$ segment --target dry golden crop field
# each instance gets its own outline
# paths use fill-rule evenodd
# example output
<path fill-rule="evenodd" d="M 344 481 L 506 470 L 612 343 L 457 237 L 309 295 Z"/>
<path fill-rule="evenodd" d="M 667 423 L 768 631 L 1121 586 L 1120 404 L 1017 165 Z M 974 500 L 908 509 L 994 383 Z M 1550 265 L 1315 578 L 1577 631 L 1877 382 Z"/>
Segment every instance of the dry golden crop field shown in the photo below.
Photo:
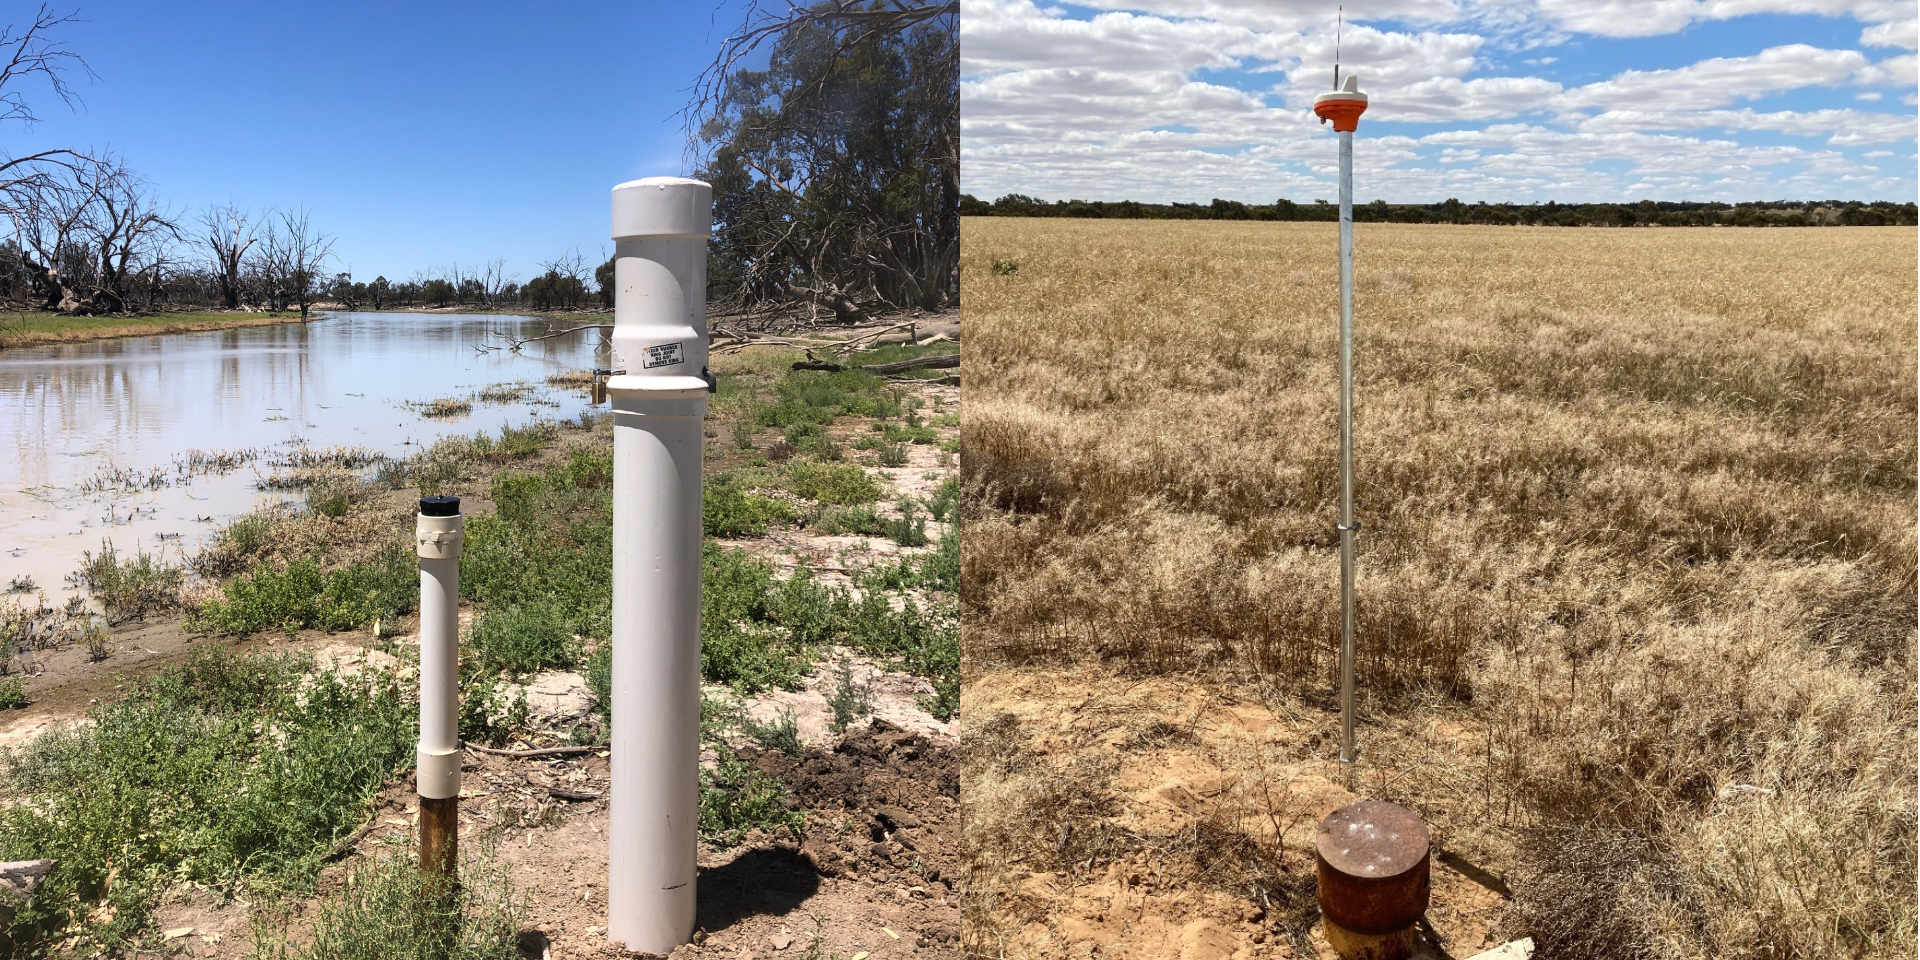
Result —
<path fill-rule="evenodd" d="M 1313 822 L 1356 794 L 1408 804 L 1431 823 L 1437 854 L 1433 927 L 1453 955 L 1532 935 L 1543 957 L 1911 957 L 1915 953 L 1916 241 L 1912 229 L 1582 229 L 1365 225 L 1356 226 L 1356 428 L 1362 764 L 1352 793 L 1337 773 L 1336 271 L 1333 225 L 969 218 L 963 225 L 963 281 L 969 317 L 963 568 L 970 948 L 982 956 L 1232 957 L 1324 955 L 1313 925 Z"/>

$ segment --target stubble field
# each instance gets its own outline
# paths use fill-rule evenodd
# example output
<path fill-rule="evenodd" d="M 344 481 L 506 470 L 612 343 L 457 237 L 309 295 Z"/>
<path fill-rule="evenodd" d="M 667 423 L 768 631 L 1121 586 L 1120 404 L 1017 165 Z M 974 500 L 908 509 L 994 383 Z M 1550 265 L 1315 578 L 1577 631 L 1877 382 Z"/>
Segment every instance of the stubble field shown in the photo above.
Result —
<path fill-rule="evenodd" d="M 1410 804 L 1432 824 L 1437 850 L 1434 930 L 1457 957 L 1513 936 L 1533 935 L 1544 957 L 1911 956 L 1915 949 L 1916 246 L 1911 230 L 1585 230 L 1362 225 L 1355 230 L 1362 795 Z M 971 219 L 964 226 L 963 281 L 971 317 L 962 563 L 967 761 L 961 784 L 972 869 L 968 946 L 981 956 L 1309 956 L 1325 950 L 1313 928 L 1311 830 L 1317 818 L 1350 798 L 1335 769 L 1337 637 L 1335 236 L 1332 225 Z"/>

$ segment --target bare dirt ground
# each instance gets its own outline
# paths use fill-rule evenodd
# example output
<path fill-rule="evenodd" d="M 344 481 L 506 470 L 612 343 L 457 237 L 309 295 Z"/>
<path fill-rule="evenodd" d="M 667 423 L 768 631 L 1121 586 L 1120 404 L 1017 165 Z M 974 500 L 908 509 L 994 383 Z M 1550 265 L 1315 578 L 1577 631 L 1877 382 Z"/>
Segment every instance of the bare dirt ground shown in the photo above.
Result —
<path fill-rule="evenodd" d="M 1324 741 L 1337 729 L 1337 711 L 1265 689 L 1174 676 L 1138 678 L 1091 667 L 993 671 L 971 676 L 962 696 L 970 746 L 966 787 L 970 805 L 1015 822 L 970 822 L 968 829 L 989 836 L 1020 833 L 1016 810 L 1079 805 L 1066 830 L 1051 840 L 1048 863 L 1010 857 L 993 887 L 1016 892 L 997 903 L 979 905 L 996 914 L 1003 937 L 991 955 L 1201 960 L 1335 956 L 1319 933 L 1314 895 L 1313 835 L 1320 818 L 1362 796 L 1347 789 Z M 1504 883 L 1457 850 L 1444 824 L 1434 824 L 1433 905 L 1427 916 L 1441 956 L 1467 957 L 1503 942 Z M 1368 797 L 1393 796 L 1392 785 L 1368 783 Z"/>

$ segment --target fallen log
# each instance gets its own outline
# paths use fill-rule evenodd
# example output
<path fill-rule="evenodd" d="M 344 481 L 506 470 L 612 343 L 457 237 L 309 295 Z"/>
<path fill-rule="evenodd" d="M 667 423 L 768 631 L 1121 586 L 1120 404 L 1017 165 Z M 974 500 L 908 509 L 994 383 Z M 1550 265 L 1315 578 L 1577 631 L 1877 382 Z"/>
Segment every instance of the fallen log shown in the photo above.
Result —
<path fill-rule="evenodd" d="M 851 368 L 879 375 L 895 374 L 917 369 L 939 369 L 958 368 L 960 360 L 960 353 L 927 356 L 889 363 L 864 365 Z M 837 372 L 850 368 L 833 362 L 810 358 L 792 363 L 791 370 L 809 370 L 829 372 Z"/>
<path fill-rule="evenodd" d="M 960 353 L 927 356 L 889 363 L 864 365 L 858 368 L 867 372 L 881 375 L 899 373 L 917 369 L 941 369 L 958 368 L 960 361 Z"/>

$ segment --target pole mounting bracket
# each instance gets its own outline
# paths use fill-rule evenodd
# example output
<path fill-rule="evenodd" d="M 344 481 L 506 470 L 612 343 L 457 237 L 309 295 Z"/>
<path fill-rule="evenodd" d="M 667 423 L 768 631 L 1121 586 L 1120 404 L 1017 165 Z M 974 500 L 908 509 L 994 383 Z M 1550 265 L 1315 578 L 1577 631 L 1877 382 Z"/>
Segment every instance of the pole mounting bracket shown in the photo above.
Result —
<path fill-rule="evenodd" d="M 1357 534 L 1361 529 L 1362 523 L 1357 517 L 1349 524 L 1344 524 L 1336 522 L 1336 531 L 1345 532 L 1351 531 Z"/>

